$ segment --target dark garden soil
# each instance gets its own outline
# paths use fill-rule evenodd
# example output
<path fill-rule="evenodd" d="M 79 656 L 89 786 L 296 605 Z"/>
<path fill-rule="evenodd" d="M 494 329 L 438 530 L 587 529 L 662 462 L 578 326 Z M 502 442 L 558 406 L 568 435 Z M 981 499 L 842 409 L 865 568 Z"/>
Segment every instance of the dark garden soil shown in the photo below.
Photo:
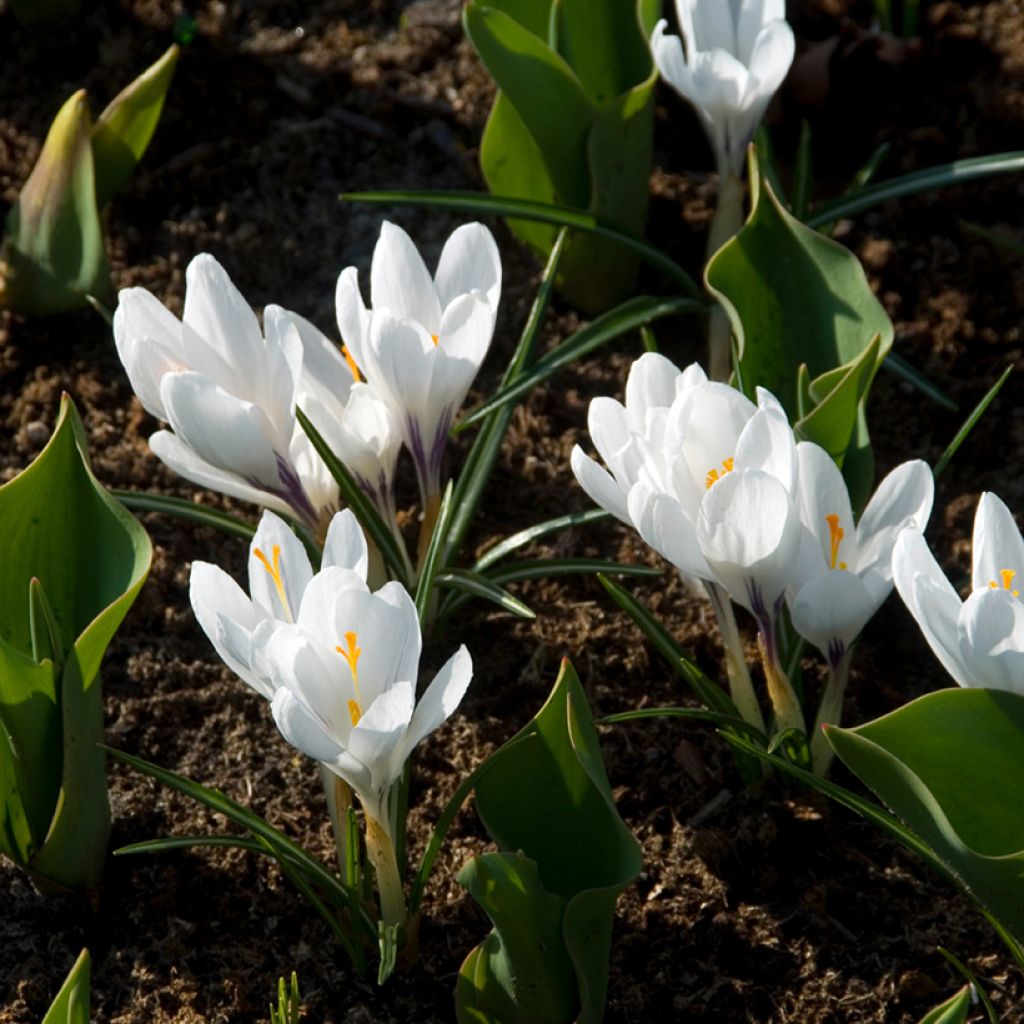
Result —
<path fill-rule="evenodd" d="M 493 91 L 458 26 L 458 0 L 186 3 L 163 0 L 105 0 L 56 33 L 32 34 L 0 16 L 0 203 L 11 203 L 35 159 L 48 123 L 65 97 L 85 84 L 95 111 L 178 35 L 190 34 L 152 150 L 109 211 L 110 254 L 116 286 L 144 285 L 180 313 L 185 265 L 197 251 L 213 251 L 256 307 L 274 301 L 304 313 L 333 335 L 333 285 L 342 266 L 367 266 L 383 211 L 336 201 L 339 191 L 383 187 L 479 188 L 475 150 Z M 1024 982 L 972 905 L 872 827 L 820 799 L 769 783 L 761 794 L 746 794 L 724 745 L 703 727 L 671 721 L 602 728 L 604 754 L 621 813 L 643 843 L 645 871 L 620 901 L 611 961 L 608 1021 L 911 1022 L 958 986 L 937 946 L 948 946 L 984 978 L 1007 1024 L 1024 1021 Z M 269 862 L 249 853 L 212 851 L 110 860 L 98 909 L 41 897 L 9 862 L 0 866 L 0 1022 L 36 1023 L 83 944 L 92 950 L 95 1022 L 261 1022 L 278 975 L 298 970 L 310 1022 L 450 1022 L 456 971 L 489 924 L 453 879 L 458 867 L 488 842 L 470 807 L 457 820 L 426 895 L 420 962 L 380 989 L 355 977 L 325 927 Z M 871 4 L 821 0 L 789 6 L 806 54 L 773 117 L 780 159 L 791 156 L 801 116 L 814 123 L 820 195 L 833 194 L 882 140 L 893 146 L 882 174 L 895 175 L 942 161 L 1024 146 L 1024 5 L 1018 0 L 929 4 L 921 41 L 902 49 L 862 36 Z M 881 470 L 913 456 L 934 461 L 1004 365 L 1021 363 L 1022 258 L 970 231 L 975 223 L 1020 244 L 1024 183 L 1018 178 L 961 187 L 889 205 L 840 226 L 837 236 L 857 252 L 896 324 L 896 349 L 961 404 L 949 413 L 882 373 L 869 410 Z M 148 515 L 156 555 L 149 581 L 108 653 L 103 674 L 109 743 L 226 790 L 329 860 L 332 848 L 316 767 L 282 742 L 263 702 L 222 667 L 194 621 L 186 599 L 189 562 L 202 558 L 241 571 L 245 545 L 207 530 Z M 531 716 L 545 698 L 564 654 L 574 660 L 597 714 L 686 701 L 680 683 L 590 578 L 525 584 L 520 592 L 539 615 L 529 624 L 477 605 L 426 653 L 430 671 L 462 640 L 475 655 L 475 680 L 458 716 L 418 750 L 411 802 L 414 855 L 458 781 Z M 32 323 L 0 315 L 0 469 L 7 480 L 42 448 L 65 388 L 76 398 L 89 431 L 97 474 L 110 486 L 152 489 L 231 507 L 173 477 L 146 448 L 155 424 L 134 400 L 105 325 L 92 313 Z M 478 552 L 515 529 L 588 503 L 567 468 L 593 395 L 619 394 L 638 339 L 564 372 L 520 406 L 470 546 Z M 1024 373 L 1017 372 L 939 484 L 931 539 L 953 578 L 966 577 L 974 504 L 986 488 L 1024 512 Z M 692 112 L 662 91 L 650 237 L 696 267 L 715 189 L 709 154 Z M 856 660 L 846 717 L 860 722 L 948 682 L 896 597 L 867 629 Z M 115 847 L 158 835 L 222 830 L 223 821 L 122 766 L 111 766 Z M 539 266 L 498 224 L 507 280 L 495 348 L 478 382 L 480 395 L 493 388 L 527 311 Z M 636 588 L 710 673 L 717 671 L 718 641 L 705 613 L 670 575 Z M 623 527 L 602 525 L 568 532 L 534 555 L 590 555 L 658 563 Z M 433 212 L 388 211 L 435 255 L 455 220 Z M 682 365 L 703 354 L 695 322 L 659 326 L 661 348 Z M 575 327 L 574 314 L 556 305 L 546 333 L 550 344 Z M 821 42 L 843 33 L 830 64 Z"/>

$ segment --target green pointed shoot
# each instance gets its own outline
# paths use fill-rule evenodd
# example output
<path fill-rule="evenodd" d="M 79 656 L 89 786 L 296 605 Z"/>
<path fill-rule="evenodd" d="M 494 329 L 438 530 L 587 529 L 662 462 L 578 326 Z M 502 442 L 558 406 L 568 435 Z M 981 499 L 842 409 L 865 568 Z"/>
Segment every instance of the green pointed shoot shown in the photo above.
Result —
<path fill-rule="evenodd" d="M 270 1006 L 270 1024 L 299 1024 L 301 1009 L 301 999 L 298 982 L 297 973 L 292 971 L 290 984 L 286 985 L 284 977 L 279 978 L 276 1007 L 272 1002 Z"/>
<path fill-rule="evenodd" d="M 972 1006 L 972 992 L 970 984 L 963 986 L 954 996 L 934 1008 L 922 1017 L 917 1024 L 964 1024 L 968 1021 Z"/>
<path fill-rule="evenodd" d="M 134 169 L 156 128 L 178 53 L 176 45 L 117 96 L 93 126 L 84 89 L 69 97 L 52 123 L 37 162 L 7 217 L 5 234 L 0 249 L 0 308 L 29 316 L 55 314 L 88 307 L 91 300 L 106 300 L 110 293 L 110 278 L 102 231 L 101 210 Z"/>
<path fill-rule="evenodd" d="M 492 194 L 579 207 L 602 216 L 634 236 L 642 236 L 646 219 L 653 140 L 653 88 L 657 75 L 646 41 L 657 19 L 658 0 L 471 0 L 464 9 L 464 29 L 499 88 L 481 143 L 481 166 Z M 634 281 L 639 261 L 616 245 L 584 234 L 571 237 L 559 271 L 558 289 L 590 316 L 627 297 Z M 510 220 L 513 233 L 546 256 L 554 244 L 557 231 L 544 223 Z"/>
<path fill-rule="evenodd" d="M 95 168 L 96 204 L 101 210 L 130 176 L 145 152 L 157 126 L 180 52 L 177 44 L 173 44 L 162 57 L 118 94 L 97 119 L 91 138 Z"/>
<path fill-rule="evenodd" d="M 602 1017 L 606 994 L 608 957 L 616 898 L 641 870 L 640 847 L 616 811 L 600 753 L 597 736 L 581 684 L 567 659 L 548 699 L 535 718 L 484 765 L 475 788 L 478 813 L 499 852 L 472 858 L 457 877 L 489 915 L 495 928 L 464 962 L 456 987 L 456 1013 L 459 1024 L 570 1024 L 596 1024 Z"/>
<path fill-rule="evenodd" d="M 85 91 L 80 89 L 66 101 L 51 125 L 38 160 L 7 216 L 5 237 L 0 248 L 0 308 L 27 315 L 39 315 L 64 312 L 84 306 L 86 294 L 105 299 L 111 289 L 99 213 L 95 198 L 94 166 L 90 138 L 92 127 Z"/>
<path fill-rule="evenodd" d="M 870 383 L 892 346 L 893 325 L 873 293 L 857 257 L 843 246 L 804 225 L 786 210 L 755 166 L 752 175 L 752 211 L 744 228 L 711 259 L 706 271 L 707 285 L 725 307 L 737 340 L 739 377 L 750 396 L 759 385 L 777 395 L 792 420 L 801 417 L 809 437 L 828 439 L 827 448 L 845 470 L 857 506 L 871 480 L 873 466 L 864 410 Z M 809 391 L 816 411 L 802 410 L 796 381 L 804 363 L 813 382 Z M 874 345 L 873 359 L 865 358 Z"/>
<path fill-rule="evenodd" d="M 0 851 L 28 870 L 39 884 L 57 888 L 92 888 L 98 883 L 106 853 L 109 819 L 104 756 L 96 745 L 103 740 L 102 701 L 98 672 L 104 652 L 139 590 L 151 563 L 151 545 L 143 528 L 95 481 L 81 445 L 82 427 L 70 398 L 64 397 L 53 437 L 35 462 L 0 490 L 0 553 L 6 580 L 0 599 Z"/>
<path fill-rule="evenodd" d="M 1024 696 L 1006 691 L 956 688 L 929 694 L 883 717 L 852 729 L 827 728 L 828 741 L 845 764 L 931 848 L 935 855 L 1009 931 L 1020 942 L 1024 937 L 1024 794 L 1016 782 L 1024 776 Z"/>
<path fill-rule="evenodd" d="M 68 975 L 58 994 L 40 1024 L 89 1024 L 90 1010 L 90 984 L 91 964 L 88 950 L 83 949 Z"/>

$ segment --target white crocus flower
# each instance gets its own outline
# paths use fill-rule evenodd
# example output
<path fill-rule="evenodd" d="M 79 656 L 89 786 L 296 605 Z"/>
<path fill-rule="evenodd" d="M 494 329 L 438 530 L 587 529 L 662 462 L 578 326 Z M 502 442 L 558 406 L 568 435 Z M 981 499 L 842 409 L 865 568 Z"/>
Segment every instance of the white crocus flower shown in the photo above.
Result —
<path fill-rule="evenodd" d="M 854 522 L 848 490 L 839 469 L 826 451 L 816 444 L 804 442 L 798 445 L 800 506 L 803 522 L 816 540 L 819 553 L 816 575 L 791 595 L 790 607 L 794 629 L 823 653 L 833 669 L 892 590 L 892 552 L 899 534 L 910 526 L 923 531 L 930 516 L 934 492 L 933 474 L 922 460 L 907 461 L 885 477 L 870 500 L 858 524 Z"/>
<path fill-rule="evenodd" d="M 964 602 L 947 580 L 918 529 L 904 532 L 896 543 L 893 555 L 893 573 L 896 587 L 938 659 L 960 686 L 1002 689 L 1024 694 L 1024 605 L 1020 583 L 1024 578 L 1024 541 L 1009 509 L 995 494 L 986 491 L 980 499 L 975 518 L 973 536 L 972 592 Z"/>
<path fill-rule="evenodd" d="M 484 226 L 474 223 L 461 226 L 446 241 L 433 279 L 412 241 L 402 229 L 385 221 L 373 255 L 370 279 L 371 310 L 364 305 L 355 267 L 346 268 L 338 279 L 336 301 L 339 329 L 349 353 L 370 384 L 389 403 L 398 420 L 405 445 L 413 456 L 424 504 L 428 510 L 439 501 L 441 462 L 448 432 L 487 353 L 493 333 L 501 289 L 501 262 L 493 237 Z"/>
<path fill-rule="evenodd" d="M 266 640 L 263 650 L 275 688 L 271 709 L 281 733 L 293 746 L 322 763 L 354 789 L 365 811 L 367 850 L 377 872 L 385 923 L 400 923 L 405 917 L 404 894 L 395 855 L 392 791 L 414 746 L 455 712 L 472 677 L 471 658 L 463 645 L 442 668 L 417 703 L 416 690 L 421 644 L 420 626 L 416 608 L 406 589 L 394 581 L 372 593 L 359 574 L 332 566 L 319 572 L 308 585 L 295 624 L 281 626 Z"/>
<path fill-rule="evenodd" d="M 150 447 L 169 467 L 196 484 L 291 515 L 315 530 L 323 514 L 337 505 L 337 490 L 294 417 L 294 393 L 303 371 L 304 347 L 330 349 L 330 343 L 317 329 L 297 315 L 275 306 L 266 307 L 262 332 L 255 315 L 215 258 L 201 253 L 187 267 L 184 313 L 181 322 L 143 288 L 121 290 L 113 327 L 117 349 L 134 390 L 146 410 L 172 427 L 151 436 Z"/>
<path fill-rule="evenodd" d="M 676 0 L 676 9 L 683 39 L 666 33 L 667 21 L 658 21 L 650 43 L 661 76 L 696 108 L 713 147 L 720 173 L 738 175 L 742 169 L 745 151 L 772 97 L 782 83 L 794 58 L 795 44 L 793 33 L 785 18 L 785 0 Z"/>
<path fill-rule="evenodd" d="M 261 640 L 280 625 L 296 621 L 307 587 L 313 577 L 313 569 L 305 547 L 284 521 L 271 512 L 265 511 L 250 545 L 248 564 L 249 595 L 220 567 L 201 561 L 193 562 L 190 575 L 190 599 L 197 620 L 225 664 L 268 702 L 273 697 L 274 686 L 269 669 L 261 657 Z M 333 516 L 326 536 L 322 565 L 343 567 L 365 580 L 368 566 L 367 543 L 354 515 L 349 509 Z"/>

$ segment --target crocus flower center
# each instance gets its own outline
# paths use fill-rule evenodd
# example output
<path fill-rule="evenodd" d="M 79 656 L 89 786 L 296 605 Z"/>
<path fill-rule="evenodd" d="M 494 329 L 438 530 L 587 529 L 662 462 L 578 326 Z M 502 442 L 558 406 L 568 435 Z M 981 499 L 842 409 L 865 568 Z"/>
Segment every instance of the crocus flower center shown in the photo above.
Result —
<path fill-rule="evenodd" d="M 1012 597 L 1017 597 L 1021 594 L 1019 590 L 1013 588 L 1013 581 L 1016 575 L 1016 571 L 1011 569 L 1001 569 L 999 573 L 1001 580 L 1001 588 L 1011 593 Z M 1000 585 L 994 580 L 990 580 L 988 586 L 992 589 L 1000 589 Z"/>
<path fill-rule="evenodd" d="M 719 480 L 734 469 L 734 457 L 728 457 L 722 460 L 721 467 L 721 471 L 716 467 L 711 468 L 706 475 L 705 483 L 706 489 L 709 489 Z"/>
<path fill-rule="evenodd" d="M 355 383 L 359 383 L 362 379 L 359 369 L 347 346 L 342 345 L 342 353 L 346 363 L 353 377 Z"/>
<path fill-rule="evenodd" d="M 348 700 L 347 705 L 351 721 L 353 727 L 357 725 L 362 715 L 362 710 L 359 703 L 358 672 L 358 661 L 362 652 L 357 643 L 357 633 L 353 631 L 348 631 L 344 633 L 345 647 L 339 645 L 335 648 L 349 666 L 356 698 Z"/>
<path fill-rule="evenodd" d="M 261 549 L 257 548 L 253 551 L 254 556 L 263 566 L 272 579 L 283 610 L 288 620 L 292 622 L 292 616 L 281 573 L 280 556 L 281 550 L 279 545 L 273 545 L 271 549 L 271 556 L 270 560 Z"/>
<path fill-rule="evenodd" d="M 847 570 L 847 562 L 837 562 L 839 554 L 841 542 L 845 536 L 845 532 L 840 525 L 840 518 L 838 514 L 827 514 L 825 518 L 829 528 L 831 552 L 830 559 L 830 567 L 833 569 Z"/>
<path fill-rule="evenodd" d="M 436 334 L 430 334 L 431 338 L 435 346 L 438 346 L 439 342 L 439 336 Z"/>

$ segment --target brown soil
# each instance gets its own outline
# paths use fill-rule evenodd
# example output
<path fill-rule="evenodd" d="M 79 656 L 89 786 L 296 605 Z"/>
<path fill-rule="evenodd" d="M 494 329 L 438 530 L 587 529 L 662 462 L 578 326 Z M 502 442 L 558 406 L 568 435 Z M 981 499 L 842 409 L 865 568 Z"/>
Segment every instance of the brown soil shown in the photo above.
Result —
<path fill-rule="evenodd" d="M 109 210 L 110 251 L 116 286 L 144 285 L 180 312 L 185 264 L 199 250 L 216 253 L 254 305 L 280 301 L 332 331 L 333 284 L 343 265 L 366 267 L 383 210 L 337 202 L 340 190 L 385 187 L 479 188 L 475 151 L 492 90 L 457 25 L 457 0 L 326 0 L 315 5 L 263 0 L 253 4 L 191 3 L 196 38 L 184 51 L 163 122 L 142 167 Z M 1024 1022 L 1022 978 L 976 911 L 916 860 L 847 812 L 777 784 L 748 795 L 719 739 L 701 727 L 665 722 L 604 728 L 603 749 L 622 815 L 643 843 L 646 870 L 619 902 L 609 988 L 608 1021 L 911 1022 L 958 985 L 936 946 L 950 946 L 984 978 L 1006 1022 Z M 487 839 L 469 808 L 455 824 L 426 896 L 421 962 L 380 989 L 355 977 L 326 930 L 269 862 L 247 853 L 212 851 L 110 860 L 99 910 L 42 897 L 10 863 L 0 867 L 0 1022 L 36 1022 L 83 944 L 94 953 L 93 1020 L 138 1024 L 262 1021 L 276 977 L 297 969 L 311 1022 L 450 1021 L 457 968 L 489 926 L 452 876 Z M 883 373 L 870 411 L 881 470 L 912 456 L 934 460 L 1003 366 L 1020 362 L 1024 263 L 964 228 L 973 221 L 1020 242 L 1021 179 L 1002 179 L 894 203 L 841 226 L 840 236 L 861 258 L 897 326 L 896 348 L 962 405 L 949 414 Z M 244 545 L 209 531 L 146 516 L 157 549 L 150 579 L 106 658 L 104 675 L 109 743 L 226 790 L 329 860 L 331 843 L 315 766 L 282 743 L 263 703 L 222 668 L 193 620 L 187 601 L 188 562 L 198 557 L 240 571 Z M 822 194 L 834 191 L 880 141 L 891 142 L 887 176 L 946 160 L 1024 146 L 1024 14 L 1017 0 L 929 4 L 922 45 L 895 64 L 861 43 L 832 65 L 829 95 L 789 97 L 776 113 L 776 143 L 785 161 L 803 114 L 815 122 Z M 476 606 L 427 652 L 430 670 L 462 639 L 475 655 L 475 681 L 458 717 L 417 752 L 410 832 L 417 850 L 457 781 L 527 720 L 545 698 L 563 654 L 574 660 L 597 714 L 684 700 L 679 683 L 591 579 L 523 585 L 521 593 L 539 615 L 531 624 Z M 89 313 L 44 322 L 0 318 L 0 468 L 7 479 L 40 450 L 65 388 L 77 399 L 90 434 L 97 471 L 106 484 L 196 496 L 148 453 L 146 438 L 155 426 L 133 399 L 106 326 Z M 96 109 L 168 45 L 183 5 L 157 0 L 92 3 L 65 31 L 34 35 L 0 18 L 0 194 L 12 202 L 61 99 L 86 84 Z M 589 398 L 618 392 L 640 342 L 573 367 L 519 408 L 470 546 L 477 551 L 521 526 L 588 504 L 568 472 L 568 450 L 582 435 Z M 966 573 L 972 511 L 983 488 L 1024 510 L 1022 375 L 1015 376 L 940 482 L 931 537 L 953 575 Z M 706 148 L 692 114 L 667 91 L 661 97 L 651 237 L 696 267 L 714 191 Z M 847 717 L 859 722 L 947 682 L 897 598 L 869 626 L 856 659 Z M 165 834 L 220 830 L 224 822 L 117 764 L 110 769 L 116 845 Z M 495 351 L 479 381 L 481 395 L 493 387 L 524 318 L 537 275 L 537 263 L 497 224 L 508 279 Z M 719 652 L 701 610 L 668 575 L 637 589 L 710 672 Z M 586 554 L 657 563 L 624 528 L 603 526 L 570 532 L 536 554 Z M 817 0 L 790 12 L 804 40 L 827 39 L 849 16 L 866 25 L 870 4 Z M 432 212 L 387 211 L 435 253 L 454 220 Z M 682 364 L 702 354 L 695 323 L 661 326 L 662 349 Z M 576 319 L 559 307 L 548 324 L 548 342 L 566 336 Z"/>

